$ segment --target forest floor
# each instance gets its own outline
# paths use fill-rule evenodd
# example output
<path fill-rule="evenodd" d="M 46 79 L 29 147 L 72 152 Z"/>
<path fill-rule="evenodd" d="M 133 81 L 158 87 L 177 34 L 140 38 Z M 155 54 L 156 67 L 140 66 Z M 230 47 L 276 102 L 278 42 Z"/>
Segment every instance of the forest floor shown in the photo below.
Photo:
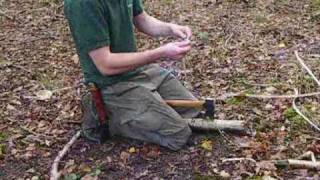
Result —
<path fill-rule="evenodd" d="M 318 92 L 319 88 L 313 80 L 301 67 L 294 53 L 296 50 L 315 75 L 320 78 L 320 0 L 242 0 L 147 0 L 144 9 L 161 20 L 188 25 L 193 29 L 193 49 L 185 59 L 187 71 L 179 77 L 191 91 L 195 92 L 199 98 L 214 97 L 228 93 L 271 94 L 283 95 L 294 94 L 295 87 L 301 93 Z M 80 128 L 81 113 L 80 100 L 86 88 L 81 83 L 83 78 L 68 27 L 63 14 L 63 4 L 61 0 L 50 1 L 46 0 L 0 0 L 0 147 L 0 179 L 48 179 L 51 165 L 58 152 Z M 68 180 L 79 179 L 84 176 L 88 179 L 106 179 L 268 179 L 320 179 L 317 170 L 275 166 L 269 161 L 283 159 L 293 159 L 308 151 L 313 151 L 320 160 L 320 134 L 295 112 L 292 106 L 292 99 L 276 98 L 272 99 L 238 98 L 233 97 L 218 103 L 216 118 L 221 119 L 236 119 L 246 121 L 253 131 L 249 136 L 226 132 L 209 132 L 195 133 L 192 138 L 195 143 L 176 153 L 157 146 L 117 137 L 102 145 L 91 143 L 81 139 L 76 142 L 62 162 L 60 168 Z M 320 95 L 298 99 L 298 108 L 317 125 L 320 125 Z M 169 39 L 153 39 L 138 33 L 138 45 L 140 50 L 158 46 Z M 42 90 L 57 90 L 50 99 L 40 100 L 37 95 Z M 248 158 L 241 161 L 224 162 L 225 158 Z"/>

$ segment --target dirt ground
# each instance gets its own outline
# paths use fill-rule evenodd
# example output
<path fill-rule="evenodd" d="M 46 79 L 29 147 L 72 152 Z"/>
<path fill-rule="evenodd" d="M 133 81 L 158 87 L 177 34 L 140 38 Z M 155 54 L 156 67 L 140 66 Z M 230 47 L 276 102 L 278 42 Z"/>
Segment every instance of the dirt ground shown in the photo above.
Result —
<path fill-rule="evenodd" d="M 283 95 L 294 94 L 295 87 L 301 94 L 317 92 L 319 89 L 313 79 L 302 69 L 294 53 L 296 51 L 318 78 L 320 74 L 320 0 L 199 0 L 145 0 L 145 11 L 161 20 L 188 25 L 193 29 L 193 50 L 185 59 L 186 70 L 180 63 L 174 71 L 185 85 L 200 98 L 211 97 L 218 97 L 227 93 L 235 93 L 273 95 Z M 0 0 L 0 179 L 49 179 L 49 174 L 52 163 L 57 154 L 80 127 L 81 113 L 80 100 L 86 89 L 81 83 L 83 78 L 68 27 L 63 14 L 63 2 L 59 0 L 50 1 L 46 0 Z M 282 98 L 265 99 L 257 98 L 234 97 L 218 103 L 216 118 L 221 119 L 236 119 L 246 121 L 252 132 L 249 136 L 226 132 L 196 132 L 192 137 L 192 143 L 179 152 L 173 152 L 154 145 L 117 137 L 102 145 L 91 143 L 81 139 L 76 142 L 62 162 L 60 167 L 66 180 L 87 179 L 249 179 L 320 179 L 317 169 L 294 168 L 286 166 L 276 166 L 270 161 L 293 159 L 308 151 L 314 152 L 316 157 L 320 158 L 320 134 L 292 109 L 292 99 Z M 320 126 L 319 96 L 311 96 L 297 99 L 297 106 L 315 125 Z M 137 37 L 139 50 L 155 47 L 171 40 L 162 38 L 154 39 L 138 33 Z M 40 100 L 36 97 L 41 90 L 57 90 L 50 99 Z M 223 161 L 231 158 L 247 158 L 241 161 Z"/>

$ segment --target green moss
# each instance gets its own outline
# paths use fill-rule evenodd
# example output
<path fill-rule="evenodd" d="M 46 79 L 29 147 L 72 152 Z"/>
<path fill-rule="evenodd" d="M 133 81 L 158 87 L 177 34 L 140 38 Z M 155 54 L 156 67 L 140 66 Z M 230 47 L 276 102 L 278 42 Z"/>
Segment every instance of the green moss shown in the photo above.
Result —
<path fill-rule="evenodd" d="M 199 32 L 197 36 L 198 36 L 198 38 L 202 41 L 208 41 L 209 39 L 209 33 L 207 32 Z"/>
<path fill-rule="evenodd" d="M 0 143 L 6 140 L 7 139 L 7 135 L 3 132 L 0 132 Z"/>
<path fill-rule="evenodd" d="M 226 103 L 229 105 L 239 105 L 243 102 L 244 98 L 245 97 L 232 97 L 234 98 L 230 98 L 226 100 Z"/>
<path fill-rule="evenodd" d="M 246 180 L 260 180 L 264 179 L 260 176 L 251 176 L 253 177 L 248 177 L 244 179 Z"/>
<path fill-rule="evenodd" d="M 68 174 L 64 176 L 64 180 L 80 180 L 81 178 L 81 176 L 80 175 L 75 173 L 70 173 L 72 174 Z"/>
<path fill-rule="evenodd" d="M 255 18 L 255 23 L 259 24 L 263 24 L 268 22 L 268 19 L 263 15 L 257 15 Z"/>
<path fill-rule="evenodd" d="M 63 85 L 59 79 L 59 78 L 54 75 L 50 73 L 46 73 L 48 74 L 39 75 L 39 77 L 37 77 L 37 79 L 46 89 L 51 90 L 58 89 L 62 87 L 63 87 Z"/>
<path fill-rule="evenodd" d="M 172 5 L 174 2 L 174 0 L 162 0 L 162 2 L 166 5 Z"/>
<path fill-rule="evenodd" d="M 302 127 L 306 125 L 306 121 L 291 107 L 292 108 L 289 108 L 283 112 L 284 117 L 290 121 L 294 127 Z"/>
<path fill-rule="evenodd" d="M 0 65 L 5 64 L 8 62 L 0 55 Z"/>
<path fill-rule="evenodd" d="M 318 22 L 320 21 L 320 0 L 312 0 L 311 3 L 310 8 L 311 12 L 312 20 Z"/>
<path fill-rule="evenodd" d="M 5 144 L 0 144 L 0 157 L 4 155 L 5 154 L 6 146 Z"/>
<path fill-rule="evenodd" d="M 5 154 L 6 146 L 5 142 L 7 138 L 7 136 L 8 135 L 4 134 L 4 132 L 0 132 L 0 157 L 4 155 Z"/>

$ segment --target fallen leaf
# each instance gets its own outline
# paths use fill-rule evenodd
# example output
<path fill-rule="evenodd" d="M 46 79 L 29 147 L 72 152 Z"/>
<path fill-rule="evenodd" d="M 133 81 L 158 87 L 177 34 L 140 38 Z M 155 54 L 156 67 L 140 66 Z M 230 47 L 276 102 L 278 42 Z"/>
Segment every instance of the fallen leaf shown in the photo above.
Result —
<path fill-rule="evenodd" d="M 92 170 L 89 166 L 85 164 L 81 164 L 79 167 L 80 170 L 86 173 L 88 173 L 92 171 Z"/>
<path fill-rule="evenodd" d="M 48 90 L 41 90 L 36 93 L 36 97 L 40 100 L 47 100 L 51 98 L 53 94 L 53 92 Z"/>
<path fill-rule="evenodd" d="M 212 141 L 210 140 L 203 140 L 201 144 L 201 146 L 203 149 L 211 151 L 212 149 Z"/>
<path fill-rule="evenodd" d="M 85 175 L 85 176 L 80 179 L 82 180 L 98 180 L 98 177 L 97 176 L 93 176 L 90 174 L 89 174 Z"/>
<path fill-rule="evenodd" d="M 7 106 L 7 110 L 10 111 L 16 111 L 16 108 L 13 106 L 9 104 Z"/>
<path fill-rule="evenodd" d="M 262 180 L 276 180 L 276 179 L 270 176 L 264 176 L 263 175 Z"/>
<path fill-rule="evenodd" d="M 223 170 L 223 171 L 220 172 L 219 175 L 224 178 L 230 178 L 230 174 L 227 172 Z"/>
<path fill-rule="evenodd" d="M 39 176 L 34 176 L 30 179 L 33 180 L 39 180 L 40 179 Z"/>
<path fill-rule="evenodd" d="M 135 153 L 136 151 L 135 147 L 131 147 L 130 149 L 129 147 L 129 153 Z"/>
<path fill-rule="evenodd" d="M 72 59 L 75 64 L 79 64 L 79 58 L 77 54 L 73 55 L 71 59 Z"/>
<path fill-rule="evenodd" d="M 285 48 L 286 47 L 285 43 L 281 43 L 277 46 L 280 48 Z"/>
<path fill-rule="evenodd" d="M 120 159 L 125 163 L 127 163 L 130 157 L 130 154 L 124 151 L 122 151 L 120 155 Z"/>

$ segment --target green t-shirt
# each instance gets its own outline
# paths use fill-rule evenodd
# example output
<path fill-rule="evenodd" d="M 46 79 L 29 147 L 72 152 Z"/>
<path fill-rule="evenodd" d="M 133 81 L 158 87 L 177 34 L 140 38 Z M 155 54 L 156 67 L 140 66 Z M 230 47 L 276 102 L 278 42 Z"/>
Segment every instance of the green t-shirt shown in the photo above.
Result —
<path fill-rule="evenodd" d="M 88 53 L 92 50 L 105 46 L 110 46 L 111 53 L 128 52 L 133 52 L 137 51 L 134 33 L 133 21 L 133 17 L 143 12 L 142 4 L 140 0 L 64 0 L 64 11 L 69 23 L 69 24 L 79 57 L 81 66 L 86 82 L 92 82 L 96 84 L 101 88 L 105 87 L 124 80 L 136 75 L 139 70 L 129 72 L 118 75 L 108 76 L 103 75 L 99 72 Z"/>

